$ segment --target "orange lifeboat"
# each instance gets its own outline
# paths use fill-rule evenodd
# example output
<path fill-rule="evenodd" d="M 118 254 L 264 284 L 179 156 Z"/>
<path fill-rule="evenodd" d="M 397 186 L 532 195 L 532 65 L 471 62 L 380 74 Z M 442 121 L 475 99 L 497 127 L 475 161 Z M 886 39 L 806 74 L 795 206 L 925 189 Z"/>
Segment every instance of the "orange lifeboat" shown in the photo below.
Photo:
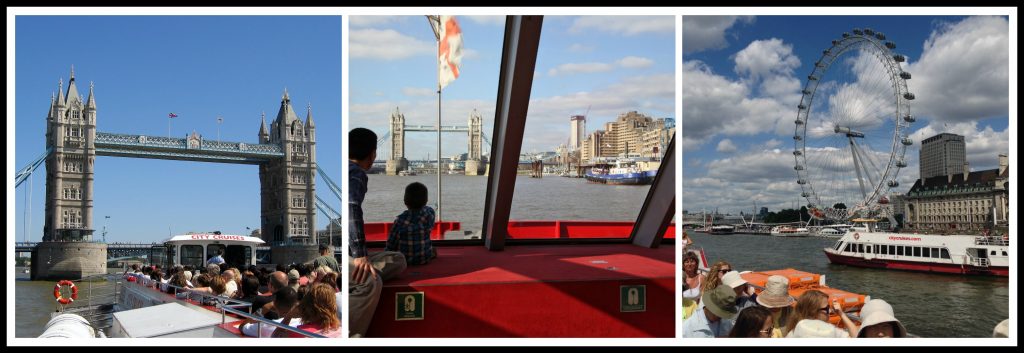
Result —
<path fill-rule="evenodd" d="M 822 283 L 821 275 L 789 268 L 788 269 L 742 273 L 741 277 L 750 284 L 759 287 L 755 291 L 759 294 L 766 284 L 769 277 L 775 275 L 786 277 L 789 281 L 789 293 L 793 298 L 798 298 L 805 292 L 809 290 L 818 290 L 829 296 L 829 302 L 838 301 L 845 312 L 849 313 L 859 311 L 866 301 L 868 296 L 829 287 Z M 838 326 L 842 326 L 841 319 L 838 312 L 830 313 L 829 322 Z"/>

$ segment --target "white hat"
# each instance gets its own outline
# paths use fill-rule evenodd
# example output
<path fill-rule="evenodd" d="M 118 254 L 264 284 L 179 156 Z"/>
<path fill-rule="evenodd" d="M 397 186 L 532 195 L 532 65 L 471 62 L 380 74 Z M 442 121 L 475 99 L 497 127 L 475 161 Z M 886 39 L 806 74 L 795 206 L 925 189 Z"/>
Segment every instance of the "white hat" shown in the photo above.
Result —
<path fill-rule="evenodd" d="M 993 338 L 1007 338 L 1009 331 L 1009 318 L 1001 322 L 994 328 L 993 333 Z"/>
<path fill-rule="evenodd" d="M 863 305 L 860 312 L 860 316 L 862 320 L 859 332 L 857 337 L 865 337 L 866 328 L 878 324 L 890 322 L 895 322 L 894 332 L 895 337 L 907 337 L 907 332 L 905 328 L 894 315 L 891 305 L 880 299 L 872 299 Z"/>
<path fill-rule="evenodd" d="M 768 278 L 764 290 L 755 298 L 758 304 L 767 308 L 781 308 L 791 306 L 795 300 L 788 292 L 789 286 L 789 281 L 786 277 L 778 275 L 773 275 Z"/>
<path fill-rule="evenodd" d="M 806 319 L 799 321 L 795 328 L 785 337 L 790 338 L 848 338 L 849 336 L 845 330 L 840 329 L 833 325 L 824 321 L 813 319 Z"/>
<path fill-rule="evenodd" d="M 740 275 L 737 271 L 728 271 L 721 279 L 723 284 L 727 285 L 734 289 L 739 287 L 747 283 Z"/>

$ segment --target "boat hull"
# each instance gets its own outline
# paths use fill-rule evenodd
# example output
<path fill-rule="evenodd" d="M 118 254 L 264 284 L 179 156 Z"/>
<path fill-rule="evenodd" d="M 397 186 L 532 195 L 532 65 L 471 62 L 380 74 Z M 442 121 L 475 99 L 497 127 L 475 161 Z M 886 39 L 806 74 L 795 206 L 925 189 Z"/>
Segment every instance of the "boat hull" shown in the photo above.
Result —
<path fill-rule="evenodd" d="M 848 256 L 825 251 L 825 253 L 831 263 L 846 265 L 857 267 L 891 269 L 909 271 L 954 274 L 998 276 L 1006 277 L 1010 274 L 1008 267 L 1001 267 L 997 266 L 983 267 L 964 265 L 936 263 L 905 261 L 886 259 L 865 259 L 860 257 Z"/>
<path fill-rule="evenodd" d="M 645 173 L 626 173 L 624 174 L 609 174 L 603 175 L 589 174 L 585 175 L 587 180 L 593 182 L 614 185 L 643 185 L 650 184 L 652 179 L 648 177 Z"/>

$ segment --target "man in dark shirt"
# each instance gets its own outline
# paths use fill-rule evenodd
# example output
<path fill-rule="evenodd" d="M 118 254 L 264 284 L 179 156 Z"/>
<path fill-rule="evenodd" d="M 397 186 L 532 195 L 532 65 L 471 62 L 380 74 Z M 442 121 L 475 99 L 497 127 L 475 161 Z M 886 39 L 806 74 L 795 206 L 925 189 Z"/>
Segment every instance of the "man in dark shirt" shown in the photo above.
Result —
<path fill-rule="evenodd" d="M 376 157 L 377 135 L 370 130 L 363 128 L 355 128 L 348 133 L 349 153 L 349 231 L 348 264 L 351 278 L 349 283 L 349 328 L 351 337 L 363 337 L 370 324 L 379 299 L 383 281 L 394 277 L 406 269 L 405 257 L 399 252 L 386 251 L 369 255 L 366 244 L 362 206 L 367 190 L 368 178 L 365 171 L 370 169 Z"/>

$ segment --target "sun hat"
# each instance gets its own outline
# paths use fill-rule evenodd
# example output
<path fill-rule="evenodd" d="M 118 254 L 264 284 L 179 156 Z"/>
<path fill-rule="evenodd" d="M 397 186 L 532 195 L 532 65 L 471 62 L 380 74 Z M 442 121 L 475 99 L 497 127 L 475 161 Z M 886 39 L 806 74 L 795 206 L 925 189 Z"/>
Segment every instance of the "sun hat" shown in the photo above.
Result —
<path fill-rule="evenodd" d="M 791 306 L 795 300 L 788 292 L 789 284 L 788 278 L 778 275 L 773 275 L 768 278 L 764 290 L 755 298 L 758 304 L 767 308 L 778 308 Z"/>
<path fill-rule="evenodd" d="M 739 311 L 736 305 L 736 295 L 733 289 L 726 285 L 722 284 L 709 291 L 705 292 L 702 296 L 701 303 L 715 315 L 721 318 L 730 320 L 735 318 Z"/>
<path fill-rule="evenodd" d="M 1009 318 L 1001 322 L 994 328 L 993 333 L 993 338 L 1007 338 L 1009 331 Z"/>
<path fill-rule="evenodd" d="M 737 271 L 728 271 L 721 279 L 723 284 L 728 285 L 729 287 L 734 289 L 743 285 L 747 283 L 747 281 L 743 279 Z"/>
<path fill-rule="evenodd" d="M 824 321 L 813 319 L 805 319 L 800 321 L 795 327 L 786 337 L 789 338 L 848 338 L 849 336 L 847 332 L 838 328 L 835 326 Z"/>
<path fill-rule="evenodd" d="M 862 320 L 859 332 L 857 337 L 865 337 L 866 332 L 865 328 L 882 323 L 895 322 L 895 327 L 898 332 L 894 332 L 895 337 L 907 337 L 907 332 L 905 328 L 899 320 L 895 318 L 891 305 L 880 299 L 872 299 L 863 305 L 860 312 L 860 316 Z"/>

